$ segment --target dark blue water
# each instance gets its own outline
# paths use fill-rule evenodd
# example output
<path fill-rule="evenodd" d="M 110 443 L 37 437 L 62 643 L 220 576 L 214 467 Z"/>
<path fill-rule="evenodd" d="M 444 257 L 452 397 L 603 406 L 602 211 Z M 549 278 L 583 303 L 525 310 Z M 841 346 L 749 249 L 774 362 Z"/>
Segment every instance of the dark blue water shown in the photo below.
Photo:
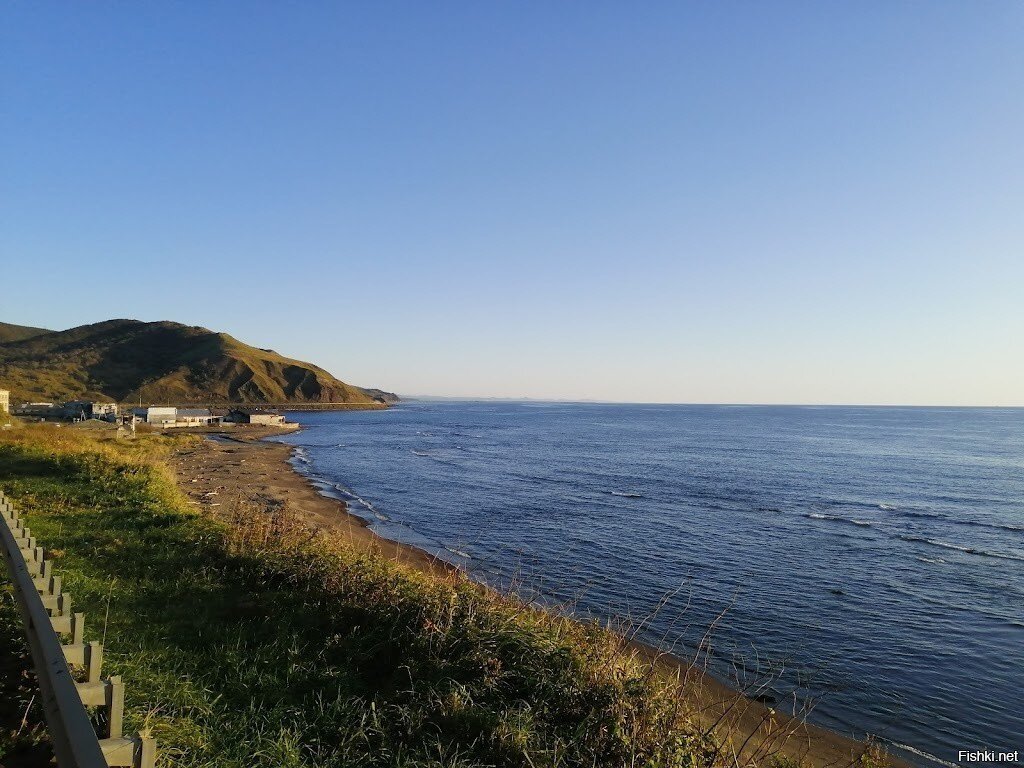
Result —
<path fill-rule="evenodd" d="M 690 654 L 718 614 L 725 613 L 714 634 L 713 671 L 728 679 L 731 661 L 743 660 L 750 674 L 773 674 L 772 692 L 782 700 L 792 691 L 818 700 L 810 720 L 854 735 L 871 734 L 953 764 L 960 749 L 1014 750 L 1024 747 L 1024 410 L 613 405 L 465 402 L 404 404 L 387 411 L 291 414 L 308 428 L 283 440 L 300 447 L 298 465 L 340 494 L 383 535 L 419 545 L 463 564 L 479 579 L 501 586 L 514 580 L 546 601 L 570 601 L 579 613 L 642 620 L 671 592 L 675 595 L 646 624 L 640 638 Z"/>

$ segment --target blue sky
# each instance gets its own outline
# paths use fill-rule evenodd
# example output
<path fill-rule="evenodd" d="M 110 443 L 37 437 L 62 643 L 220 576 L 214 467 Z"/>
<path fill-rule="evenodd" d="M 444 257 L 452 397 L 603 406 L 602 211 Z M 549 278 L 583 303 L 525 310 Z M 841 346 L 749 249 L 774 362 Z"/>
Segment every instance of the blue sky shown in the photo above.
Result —
<path fill-rule="evenodd" d="M 2 321 L 61 328 L 117 317 L 169 319 L 226 331 L 248 342 L 319 363 L 347 381 L 406 393 L 654 401 L 1024 405 L 1024 3 L 880 0 L 876 2 L 468 3 L 6 3 L 0 35 L 0 257 L 8 287 L 0 301 Z"/>

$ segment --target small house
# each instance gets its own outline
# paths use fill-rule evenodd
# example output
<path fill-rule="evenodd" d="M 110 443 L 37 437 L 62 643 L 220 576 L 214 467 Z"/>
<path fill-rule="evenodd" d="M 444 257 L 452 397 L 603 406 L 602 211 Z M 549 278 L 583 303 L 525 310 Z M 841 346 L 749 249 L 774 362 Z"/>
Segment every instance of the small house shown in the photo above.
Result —
<path fill-rule="evenodd" d="M 10 395 L 9 391 L 4 389 L 0 389 L 0 412 L 7 413 L 10 409 Z"/>
<path fill-rule="evenodd" d="M 112 422 L 117 420 L 118 412 L 118 405 L 113 402 L 93 402 L 91 405 L 91 418 L 103 420 Z"/>
<path fill-rule="evenodd" d="M 165 406 L 152 406 L 145 409 L 145 420 L 148 424 L 159 427 L 168 426 L 173 426 L 177 418 L 177 408 Z"/>
<path fill-rule="evenodd" d="M 147 408 L 138 408 L 132 409 L 133 419 L 136 423 L 144 422 L 158 428 L 180 428 L 214 426 L 219 425 L 222 421 L 222 417 L 206 408 L 181 408 L 170 406 L 152 406 Z"/>
<path fill-rule="evenodd" d="M 285 416 L 281 412 L 255 408 L 232 408 L 224 419 L 224 421 L 239 424 L 262 425 L 280 425 L 285 423 Z"/>
<path fill-rule="evenodd" d="M 79 400 L 64 403 L 63 408 L 66 416 L 71 419 L 80 420 L 94 419 L 115 422 L 119 408 L 116 403 L 107 403 Z"/>
<path fill-rule="evenodd" d="M 50 402 L 36 402 L 32 403 L 25 403 L 17 406 L 14 410 L 15 415 L 32 418 L 62 418 L 65 412 L 62 407 Z"/>
<path fill-rule="evenodd" d="M 174 423 L 167 426 L 182 427 L 194 427 L 220 425 L 222 418 L 214 414 L 208 408 L 178 408 L 176 411 L 176 417 Z"/>

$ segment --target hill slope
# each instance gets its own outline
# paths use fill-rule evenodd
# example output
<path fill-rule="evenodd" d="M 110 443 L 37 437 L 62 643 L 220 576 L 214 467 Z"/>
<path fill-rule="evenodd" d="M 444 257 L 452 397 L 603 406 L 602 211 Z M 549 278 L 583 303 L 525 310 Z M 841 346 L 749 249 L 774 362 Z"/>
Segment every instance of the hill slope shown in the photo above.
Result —
<path fill-rule="evenodd" d="M 338 379 L 317 366 L 244 344 L 229 335 L 171 322 L 146 323 L 134 320 L 112 320 L 56 332 L 43 332 L 0 343 L 0 386 L 10 390 L 12 401 L 33 400 L 58 401 L 86 397 L 136 402 L 141 397 L 145 402 L 194 403 L 314 402 L 364 404 L 375 402 L 371 395 Z M 4 325 L 14 333 L 37 330 Z"/>
<path fill-rule="evenodd" d="M 7 323 L 0 322 L 0 344 L 21 340 L 52 332 L 46 329 L 15 325 Z"/>

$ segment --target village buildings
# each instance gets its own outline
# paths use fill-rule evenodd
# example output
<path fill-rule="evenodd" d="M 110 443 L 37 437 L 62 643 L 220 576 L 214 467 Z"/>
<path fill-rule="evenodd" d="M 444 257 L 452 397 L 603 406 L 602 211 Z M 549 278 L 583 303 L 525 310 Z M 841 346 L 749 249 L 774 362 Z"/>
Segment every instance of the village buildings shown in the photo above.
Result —
<path fill-rule="evenodd" d="M 27 419 L 82 422 L 96 420 L 127 424 L 147 424 L 158 429 L 165 429 L 252 425 L 275 426 L 287 424 L 284 414 L 277 411 L 259 408 L 233 408 L 229 410 L 220 410 L 208 408 L 168 406 L 154 406 L 133 408 L 120 415 L 118 405 L 112 402 L 100 402 L 85 400 L 75 400 L 60 404 L 49 402 L 22 403 L 13 409 L 13 414 Z M 0 407 L 5 410 L 9 409 L 9 393 L 5 390 L 0 390 Z"/>
<path fill-rule="evenodd" d="M 210 409 L 204 408 L 178 408 L 176 412 L 174 427 L 214 426 L 222 423 L 222 416 L 213 413 Z"/>
<path fill-rule="evenodd" d="M 65 415 L 62 406 L 51 402 L 32 402 L 18 405 L 13 409 L 12 413 L 17 416 L 31 418 L 61 418 Z"/>
<path fill-rule="evenodd" d="M 81 400 L 79 401 L 72 401 L 64 403 L 63 407 L 66 417 L 79 420 L 96 419 L 115 422 L 118 414 L 118 404 L 111 402 L 98 402 Z"/>
<path fill-rule="evenodd" d="M 150 406 L 150 407 L 133 409 L 133 418 L 136 423 L 146 423 L 158 428 L 171 428 L 213 426 L 221 424 L 223 417 L 207 408 L 180 408 L 172 406 Z"/>

